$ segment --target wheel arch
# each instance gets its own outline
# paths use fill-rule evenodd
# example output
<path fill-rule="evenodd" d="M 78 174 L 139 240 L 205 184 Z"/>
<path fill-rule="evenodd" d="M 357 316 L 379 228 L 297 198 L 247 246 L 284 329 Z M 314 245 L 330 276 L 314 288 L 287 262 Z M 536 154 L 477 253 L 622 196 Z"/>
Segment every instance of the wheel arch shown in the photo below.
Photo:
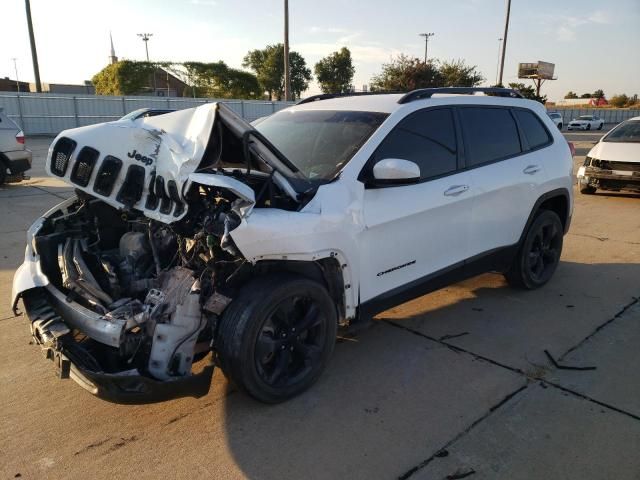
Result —
<path fill-rule="evenodd" d="M 519 240 L 520 245 L 527 234 L 526 233 L 540 210 L 550 210 L 555 212 L 559 217 L 562 223 L 565 235 L 567 233 L 570 225 L 570 196 L 569 191 L 565 188 L 560 188 L 547 192 L 539 197 L 532 209 Z"/>
<path fill-rule="evenodd" d="M 271 259 L 257 261 L 254 267 L 256 276 L 263 276 L 276 273 L 293 273 L 315 281 L 325 286 L 336 306 L 338 320 L 340 324 L 346 323 L 347 319 L 353 316 L 350 312 L 349 303 L 346 292 L 352 287 L 345 281 L 344 271 L 346 264 L 342 264 L 337 255 L 311 260 Z"/>

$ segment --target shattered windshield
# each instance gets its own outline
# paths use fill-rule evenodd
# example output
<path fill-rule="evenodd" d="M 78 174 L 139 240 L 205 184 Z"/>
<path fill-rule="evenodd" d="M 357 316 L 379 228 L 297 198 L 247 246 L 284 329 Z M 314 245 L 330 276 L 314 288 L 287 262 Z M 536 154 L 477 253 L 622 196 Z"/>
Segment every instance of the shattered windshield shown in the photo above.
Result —
<path fill-rule="evenodd" d="M 386 118 L 389 114 L 374 112 L 313 110 L 309 111 L 284 110 L 265 119 L 255 126 L 274 146 L 310 180 L 330 180 L 353 156 Z"/>

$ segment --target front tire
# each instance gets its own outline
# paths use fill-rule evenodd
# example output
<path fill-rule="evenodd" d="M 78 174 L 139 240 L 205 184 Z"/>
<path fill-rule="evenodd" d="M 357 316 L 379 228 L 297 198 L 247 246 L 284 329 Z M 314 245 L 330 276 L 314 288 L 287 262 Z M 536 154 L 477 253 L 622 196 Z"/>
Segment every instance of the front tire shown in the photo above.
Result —
<path fill-rule="evenodd" d="M 586 130 L 591 130 L 591 126 L 589 123 L 586 128 Z"/>
<path fill-rule="evenodd" d="M 603 123 L 601 123 L 598 128 L 598 130 L 602 130 L 603 128 Z"/>
<path fill-rule="evenodd" d="M 536 289 L 547 283 L 554 274 L 559 262 L 563 244 L 563 226 L 557 214 L 550 210 L 541 210 L 531 224 L 521 245 L 511 267 L 505 274 L 505 278 L 511 286 L 527 289 Z"/>
<path fill-rule="evenodd" d="M 335 303 L 323 285 L 305 277 L 288 274 L 278 274 L 259 278 L 247 284 L 225 311 L 222 317 L 216 341 L 216 347 L 222 369 L 227 377 L 241 389 L 256 399 L 266 403 L 279 403 L 302 393 L 316 381 L 324 369 L 334 348 L 337 329 L 337 315 Z"/>
<path fill-rule="evenodd" d="M 559 125 L 558 123 L 558 130 L 562 131 L 563 125 L 561 122 Z"/>
<path fill-rule="evenodd" d="M 593 193 L 594 195 L 597 190 L 597 188 L 589 185 L 586 185 L 582 186 L 581 184 L 580 189 L 580 193 L 583 194 L 592 195 Z"/>

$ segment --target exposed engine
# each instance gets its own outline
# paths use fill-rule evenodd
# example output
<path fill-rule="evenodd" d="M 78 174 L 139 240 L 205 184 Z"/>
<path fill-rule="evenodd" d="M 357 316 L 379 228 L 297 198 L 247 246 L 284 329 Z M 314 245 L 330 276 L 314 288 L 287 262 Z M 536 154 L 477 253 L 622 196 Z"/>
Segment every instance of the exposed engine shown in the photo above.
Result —
<path fill-rule="evenodd" d="M 59 213 L 48 218 L 35 239 L 36 249 L 40 255 L 43 271 L 56 289 L 66 295 L 65 302 L 80 305 L 93 313 L 92 320 L 66 315 L 64 319 L 78 329 L 72 333 L 75 341 L 68 348 L 98 364 L 101 370 L 112 373 L 134 370 L 159 380 L 190 374 L 193 359 L 210 351 L 218 318 L 230 301 L 241 279 L 250 274 L 251 266 L 236 249 L 229 234 L 242 221 L 234 209 L 237 199 L 224 189 L 194 184 L 186 196 L 190 212 L 180 221 L 170 225 L 147 218 L 133 210 L 120 211 L 82 192 L 66 214 Z M 96 329 L 112 334 L 108 344 L 96 340 L 99 336 L 84 334 Z M 274 197 L 267 201 L 278 202 Z"/>

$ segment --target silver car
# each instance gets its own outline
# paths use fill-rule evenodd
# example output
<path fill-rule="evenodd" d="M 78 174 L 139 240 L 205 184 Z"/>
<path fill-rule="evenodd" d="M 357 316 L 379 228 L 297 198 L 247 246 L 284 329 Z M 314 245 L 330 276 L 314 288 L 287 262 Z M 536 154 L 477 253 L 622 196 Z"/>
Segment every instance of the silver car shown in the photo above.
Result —
<path fill-rule="evenodd" d="M 25 139 L 24 134 L 20 127 L 7 116 L 0 106 L 0 185 L 6 182 L 20 182 L 24 177 L 24 172 L 31 168 L 32 160 L 32 152 L 25 147 Z"/>

